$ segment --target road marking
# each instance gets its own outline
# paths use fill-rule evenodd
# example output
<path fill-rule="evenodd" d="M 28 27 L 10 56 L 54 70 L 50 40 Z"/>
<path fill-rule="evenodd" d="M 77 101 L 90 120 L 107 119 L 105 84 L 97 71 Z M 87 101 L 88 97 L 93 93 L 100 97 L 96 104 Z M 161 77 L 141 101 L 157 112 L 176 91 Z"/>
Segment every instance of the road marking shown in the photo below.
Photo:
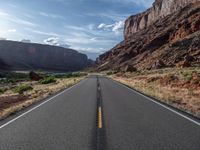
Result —
<path fill-rule="evenodd" d="M 43 102 L 29 110 L 15 118 L 0 126 L 0 130 L 1 129 L 6 126 L 17 120 L 27 114 L 38 108 L 48 102 L 52 100 L 56 97 L 71 89 L 80 84 L 84 81 L 87 79 L 85 79 L 76 84 L 72 86 L 61 92 L 54 96 Z"/>
<path fill-rule="evenodd" d="M 154 103 L 161 106 L 170 111 L 188 120 L 199 126 L 200 126 L 200 122 L 198 122 L 194 120 L 189 117 L 186 116 L 181 113 L 180 113 L 169 107 L 163 104 L 161 104 L 161 103 L 156 101 L 149 97 L 142 94 L 138 92 L 133 89 L 129 88 L 131 87 L 126 86 L 121 83 L 111 79 L 113 81 L 119 85 L 124 87 L 128 89 L 137 94 L 139 94 L 139 95 L 144 97 Z"/>
<path fill-rule="evenodd" d="M 102 111 L 101 107 L 98 107 L 98 128 L 100 128 L 101 130 L 102 126 Z"/>
<path fill-rule="evenodd" d="M 98 87 L 98 91 L 100 91 L 101 90 L 99 85 Z"/>

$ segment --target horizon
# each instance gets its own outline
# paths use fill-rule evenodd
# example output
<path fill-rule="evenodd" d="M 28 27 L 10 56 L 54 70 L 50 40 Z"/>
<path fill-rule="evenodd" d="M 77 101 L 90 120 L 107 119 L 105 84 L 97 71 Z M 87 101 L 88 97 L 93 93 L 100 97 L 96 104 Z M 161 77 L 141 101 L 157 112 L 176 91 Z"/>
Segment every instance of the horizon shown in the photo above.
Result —
<path fill-rule="evenodd" d="M 124 22 L 130 15 L 136 14 L 145 10 L 153 4 L 153 0 L 145 0 L 141 1 L 131 0 L 119 0 L 115 1 L 97 0 L 95 2 L 91 0 L 80 0 L 76 1 L 68 0 L 69 1 L 61 0 L 53 0 L 41 1 L 37 0 L 33 1 L 17 0 L 0 1 L 0 16 L 1 22 L 0 39 L 27 42 L 59 46 L 73 49 L 88 55 L 93 53 L 92 59 L 109 50 L 116 44 L 123 40 L 123 34 Z"/>

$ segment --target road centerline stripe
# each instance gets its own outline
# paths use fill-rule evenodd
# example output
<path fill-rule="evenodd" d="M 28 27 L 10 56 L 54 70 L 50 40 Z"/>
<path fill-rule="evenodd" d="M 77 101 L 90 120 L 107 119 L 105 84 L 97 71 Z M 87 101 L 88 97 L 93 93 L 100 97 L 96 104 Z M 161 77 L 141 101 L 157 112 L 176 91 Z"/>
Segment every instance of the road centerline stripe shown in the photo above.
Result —
<path fill-rule="evenodd" d="M 101 130 L 102 126 L 102 108 L 100 106 L 98 109 L 98 128 L 100 128 Z"/>

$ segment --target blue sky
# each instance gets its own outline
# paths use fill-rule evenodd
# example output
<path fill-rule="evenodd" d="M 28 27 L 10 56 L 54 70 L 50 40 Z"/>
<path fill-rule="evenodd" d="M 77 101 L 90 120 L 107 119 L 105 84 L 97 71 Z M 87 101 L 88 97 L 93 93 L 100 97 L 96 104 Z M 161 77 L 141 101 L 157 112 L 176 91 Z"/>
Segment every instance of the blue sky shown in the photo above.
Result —
<path fill-rule="evenodd" d="M 0 0 L 0 39 L 5 38 L 11 40 L 20 41 L 23 39 L 30 40 L 31 42 L 38 43 L 62 46 L 69 47 L 81 51 L 86 51 L 90 53 L 101 53 L 108 50 L 123 39 L 123 30 L 124 20 L 129 16 L 145 10 L 152 5 L 153 0 Z"/>

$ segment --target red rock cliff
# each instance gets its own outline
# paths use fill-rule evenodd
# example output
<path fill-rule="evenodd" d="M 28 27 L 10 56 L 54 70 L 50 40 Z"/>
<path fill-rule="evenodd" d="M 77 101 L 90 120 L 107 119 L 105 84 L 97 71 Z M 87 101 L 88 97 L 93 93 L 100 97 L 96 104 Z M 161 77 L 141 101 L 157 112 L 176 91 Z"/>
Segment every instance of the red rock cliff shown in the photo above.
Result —
<path fill-rule="evenodd" d="M 135 33 L 143 29 L 145 29 L 150 25 L 159 19 L 164 17 L 177 11 L 181 9 L 187 5 L 195 2 L 200 1 L 200 0 L 156 0 L 153 4 L 153 6 L 146 11 L 142 13 L 135 15 L 129 17 L 125 22 L 124 35 L 125 39 L 129 38 L 131 36 Z"/>
<path fill-rule="evenodd" d="M 112 69 L 118 71 L 124 71 L 150 69 L 157 69 L 167 67 L 181 67 L 196 66 L 200 67 L 200 1 L 193 3 L 187 5 L 181 9 L 174 12 L 164 17 L 163 18 L 161 14 L 169 13 L 169 11 L 161 9 L 164 2 L 167 3 L 167 0 L 158 0 L 154 3 L 154 7 L 149 9 L 145 13 L 137 15 L 137 17 L 146 14 L 160 4 L 160 18 L 147 26 L 148 16 L 146 19 L 146 26 L 143 26 L 143 31 L 141 27 L 141 29 L 130 32 L 126 31 L 126 39 L 118 44 L 113 48 L 109 51 L 99 56 L 96 62 L 100 71 Z M 185 0 L 170 0 L 171 3 L 175 4 L 179 2 L 180 6 L 175 8 L 177 9 L 182 7 L 186 2 Z M 129 23 L 130 29 L 135 29 Z M 155 18 L 151 18 L 151 20 L 155 20 Z M 127 21 L 126 23 L 126 29 L 127 27 Z M 172 7 L 176 7 L 174 6 L 170 5 Z"/>

